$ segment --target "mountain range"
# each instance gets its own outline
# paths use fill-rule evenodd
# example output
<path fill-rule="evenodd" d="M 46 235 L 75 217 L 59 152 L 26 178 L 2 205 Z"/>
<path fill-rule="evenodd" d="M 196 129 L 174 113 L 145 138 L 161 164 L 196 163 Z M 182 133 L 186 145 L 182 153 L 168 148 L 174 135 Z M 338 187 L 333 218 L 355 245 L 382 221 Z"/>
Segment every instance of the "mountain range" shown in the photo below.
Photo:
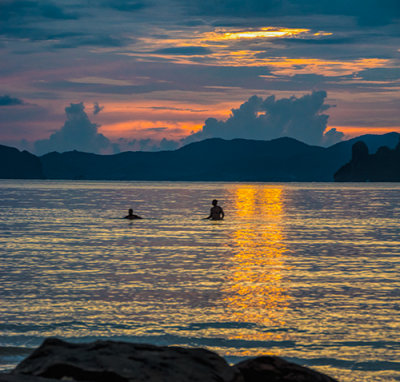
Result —
<path fill-rule="evenodd" d="M 54 152 L 38 157 L 25 151 L 21 152 L 14 148 L 0 145 L 0 178 L 110 180 L 218 181 L 267 181 L 271 182 L 304 181 L 333 181 L 335 172 L 352 159 L 352 145 L 358 141 L 363 141 L 371 153 L 375 153 L 380 146 L 394 148 L 399 142 L 400 134 L 394 132 L 382 135 L 365 135 L 335 144 L 327 148 L 308 145 L 292 138 L 280 138 L 269 141 L 263 141 L 239 139 L 225 140 L 216 138 L 190 144 L 174 151 L 146 152 L 126 152 L 110 155 L 102 155 L 73 151 L 62 153 Z"/>

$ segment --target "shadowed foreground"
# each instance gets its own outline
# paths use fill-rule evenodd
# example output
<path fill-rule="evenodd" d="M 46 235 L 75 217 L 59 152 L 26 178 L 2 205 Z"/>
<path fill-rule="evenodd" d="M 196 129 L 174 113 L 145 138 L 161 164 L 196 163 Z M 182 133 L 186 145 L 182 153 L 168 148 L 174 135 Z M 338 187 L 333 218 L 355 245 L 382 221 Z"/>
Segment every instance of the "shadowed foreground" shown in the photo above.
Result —
<path fill-rule="evenodd" d="M 229 365 L 224 359 L 213 352 L 204 349 L 159 346 L 109 341 L 100 341 L 84 344 L 75 344 L 62 341 L 58 339 L 49 338 L 27 358 L 23 361 L 9 374 L 0 374 L 0 382 L 22 382 L 27 381 L 46 382 L 60 380 L 76 381 L 127 382 L 154 382 L 159 381 L 170 382 L 194 382 L 198 381 L 235 382 L 334 382 L 334 379 L 315 371 L 286 361 L 278 357 L 270 356 L 259 357 L 243 361 L 233 366 Z"/>

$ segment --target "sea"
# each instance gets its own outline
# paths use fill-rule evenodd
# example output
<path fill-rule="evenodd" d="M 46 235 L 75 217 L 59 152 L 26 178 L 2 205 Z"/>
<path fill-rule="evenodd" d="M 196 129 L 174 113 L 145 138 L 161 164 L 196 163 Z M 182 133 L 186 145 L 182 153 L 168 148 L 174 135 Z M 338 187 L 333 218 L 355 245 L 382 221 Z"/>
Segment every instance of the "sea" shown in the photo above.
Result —
<path fill-rule="evenodd" d="M 216 352 L 232 364 L 249 357 L 264 355 L 276 355 L 327 374 L 341 381 L 400 381 L 400 184 L 379 183 L 249 183 L 54 181 L 0 180 L 0 370 L 11 370 L 47 337 L 53 336 L 75 342 L 85 342 L 102 339 L 188 347 L 203 347 Z M 224 221 L 206 221 L 214 197 L 226 212 Z M 130 221 L 123 218 L 130 208 L 144 219 Z"/>

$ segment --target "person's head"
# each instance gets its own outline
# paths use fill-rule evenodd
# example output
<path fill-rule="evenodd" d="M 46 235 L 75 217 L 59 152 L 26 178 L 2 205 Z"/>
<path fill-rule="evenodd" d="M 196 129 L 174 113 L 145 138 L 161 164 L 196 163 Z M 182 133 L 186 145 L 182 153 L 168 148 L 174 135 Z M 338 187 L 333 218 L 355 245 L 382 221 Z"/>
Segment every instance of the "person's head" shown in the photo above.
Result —
<path fill-rule="evenodd" d="M 132 215 L 133 213 L 133 209 L 129 209 L 128 213 L 130 214 L 128 215 Z"/>
<path fill-rule="evenodd" d="M 212 202 L 212 205 L 215 206 L 216 206 L 218 202 L 215 198 Z"/>

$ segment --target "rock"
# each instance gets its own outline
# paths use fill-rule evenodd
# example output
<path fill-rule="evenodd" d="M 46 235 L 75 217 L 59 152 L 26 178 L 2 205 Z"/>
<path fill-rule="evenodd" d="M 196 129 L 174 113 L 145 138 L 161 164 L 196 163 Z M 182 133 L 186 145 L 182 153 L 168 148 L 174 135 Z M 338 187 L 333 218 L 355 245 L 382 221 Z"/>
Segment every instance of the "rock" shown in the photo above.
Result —
<path fill-rule="evenodd" d="M 12 376 L 27 375 L 38 377 L 78 381 L 125 382 L 194 382 L 199 381 L 206 382 L 243 382 L 243 378 L 237 369 L 228 365 L 226 361 L 215 353 L 204 349 L 199 349 L 175 347 L 162 347 L 145 344 L 138 344 L 110 341 L 99 341 L 83 344 L 68 343 L 58 339 L 49 338 L 37 349 L 12 371 Z M 19 382 L 19 380 L 10 380 L 10 382 Z"/>
<path fill-rule="evenodd" d="M 266 356 L 245 360 L 234 366 L 229 366 L 226 361 L 215 353 L 204 349 L 159 346 L 110 341 L 99 341 L 83 344 L 70 343 L 57 339 L 49 338 L 37 349 L 14 369 L 11 374 L 0 374 L 0 382 L 53 382 L 61 380 L 67 381 L 106 382 L 237 382 L 337 382 L 336 380 L 323 374 L 295 364 L 274 356 Z"/>
<path fill-rule="evenodd" d="M 336 380 L 323 374 L 290 362 L 288 362 L 279 357 L 273 356 L 263 356 L 246 360 L 235 365 L 243 375 L 245 382 L 337 382 Z"/>
<path fill-rule="evenodd" d="M 1 374 L 0 372 L 0 382 L 61 382 L 57 379 L 49 378 L 34 377 L 31 375 L 26 375 L 18 374 L 20 375 L 8 374 Z"/>
<path fill-rule="evenodd" d="M 363 182 L 367 181 L 376 182 L 400 182 L 400 142 L 393 150 L 386 146 L 381 146 L 375 154 L 369 154 L 367 145 L 361 141 L 355 143 L 353 146 L 352 157 L 351 161 L 343 166 L 335 173 L 334 178 L 336 182 Z"/>
<path fill-rule="evenodd" d="M 0 373 L 0 382 L 59 382 L 58 380 L 54 379 L 50 379 L 25 375 L 18 375 L 4 374 Z"/>

